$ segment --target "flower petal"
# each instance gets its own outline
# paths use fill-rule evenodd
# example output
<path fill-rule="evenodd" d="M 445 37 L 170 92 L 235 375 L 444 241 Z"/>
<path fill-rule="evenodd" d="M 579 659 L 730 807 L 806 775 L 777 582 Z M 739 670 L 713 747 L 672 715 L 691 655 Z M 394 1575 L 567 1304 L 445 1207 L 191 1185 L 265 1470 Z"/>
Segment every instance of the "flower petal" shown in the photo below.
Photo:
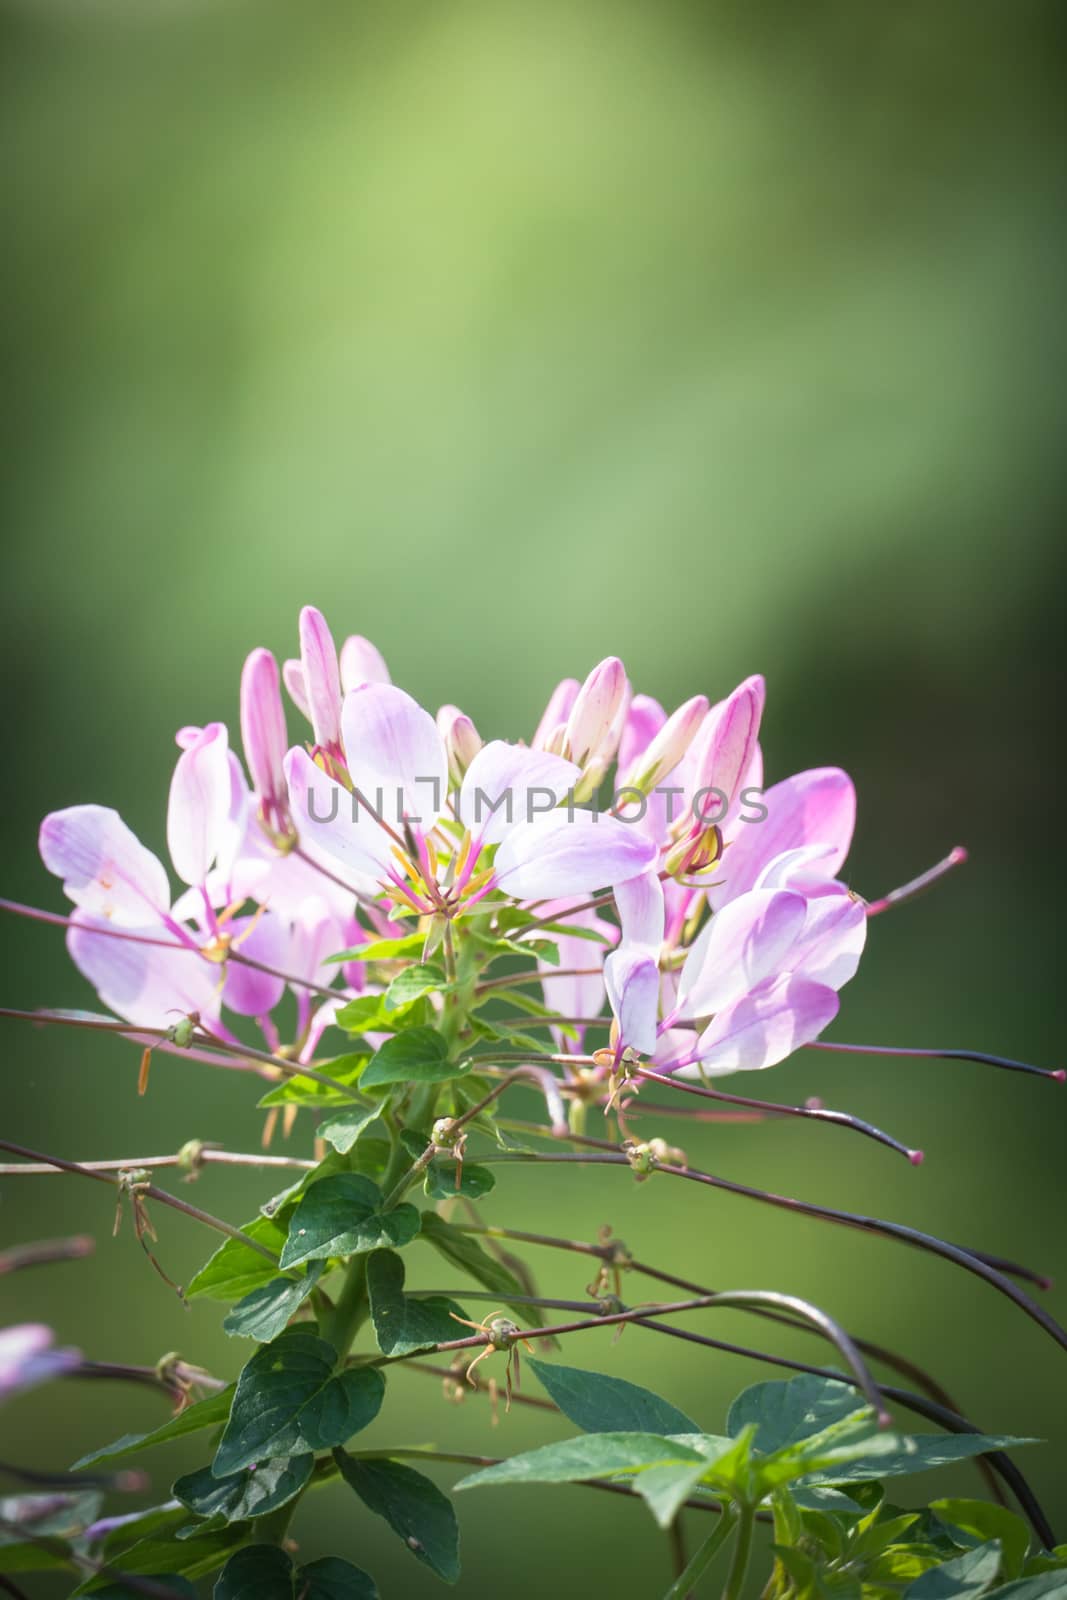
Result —
<path fill-rule="evenodd" d="M 837 886 L 838 892 L 820 895 L 808 900 L 808 912 L 803 931 L 789 958 L 791 970 L 811 980 L 838 990 L 855 975 L 865 945 L 868 921 L 865 905 L 842 886 Z"/>
<path fill-rule="evenodd" d="M 848 775 L 836 767 L 804 771 L 770 788 L 761 798 L 767 814 L 764 820 L 739 822 L 722 862 L 725 885 L 712 897 L 715 904 L 734 898 L 753 886 L 766 866 L 783 852 L 812 844 L 829 847 L 825 860 L 827 879 L 835 876 L 846 857 L 854 829 L 856 804 L 854 787 Z"/>
<path fill-rule="evenodd" d="M 701 1067 L 706 1075 L 716 1076 L 738 1071 L 757 1070 L 777 1064 L 803 1045 L 816 1038 L 838 1013 L 838 995 L 831 989 L 802 977 L 787 975 L 771 980 L 718 1015 L 701 1036 L 697 1049 Z M 683 1076 L 698 1077 L 700 1071 L 694 1066 L 682 1069 Z"/>
<path fill-rule="evenodd" d="M 772 974 L 780 972 L 804 926 L 808 908 L 804 897 L 787 891 L 755 890 L 729 903 L 713 915 L 692 946 L 680 976 L 678 1016 L 690 1018 L 709 1016 L 734 1003 Z"/>
<path fill-rule="evenodd" d="M 580 686 L 576 679 L 564 679 L 559 682 L 550 697 L 531 742 L 531 747 L 539 749 L 556 749 L 554 738 L 558 734 L 560 739 Z"/>
<path fill-rule="evenodd" d="M 370 807 L 391 826 L 401 830 L 406 818 L 427 834 L 444 811 L 448 776 L 446 751 L 433 718 L 405 692 L 391 685 L 366 684 L 347 693 L 342 710 L 342 727 L 349 770 L 356 790 Z"/>
<path fill-rule="evenodd" d="M 250 652 L 242 671 L 240 708 L 242 739 L 246 761 L 255 791 L 273 813 L 285 796 L 284 759 L 288 746 L 284 709 L 282 704 L 277 663 L 270 651 L 261 648 Z"/>
<path fill-rule="evenodd" d="M 309 848 L 313 858 L 332 857 L 343 864 L 353 873 L 379 879 L 392 863 L 393 841 L 367 808 L 359 803 L 353 811 L 353 796 L 342 786 L 325 774 L 303 749 L 293 747 L 286 756 L 285 767 L 291 809 L 299 832 L 302 851 Z M 265 895 L 256 888 L 250 891 L 260 900 Z M 275 893 L 271 903 L 280 904 Z M 301 883 L 300 896 L 307 892 Z"/>
<path fill-rule="evenodd" d="M 121 925 L 136 926 L 170 906 L 170 892 L 166 871 L 159 859 L 144 847 L 114 809 L 93 805 L 81 805 L 48 814 L 42 823 L 39 838 L 40 855 L 48 870 L 64 880 L 64 892 L 77 907 Z"/>
<path fill-rule="evenodd" d="M 649 1057 L 655 1051 L 657 1040 L 657 1017 L 660 988 L 660 976 L 656 959 L 645 946 L 622 945 L 605 959 L 604 974 L 608 998 L 618 1025 L 621 1044 Z"/>
<path fill-rule="evenodd" d="M 665 930 L 665 910 L 664 887 L 654 866 L 642 874 L 615 886 L 614 896 L 620 919 L 623 940 L 629 944 L 641 944 L 657 955 L 664 938 Z"/>
<path fill-rule="evenodd" d="M 459 818 L 471 834 L 474 852 L 485 846 L 499 843 L 515 825 L 534 820 L 563 801 L 580 775 L 576 764 L 546 752 L 495 740 L 483 746 L 470 762 L 459 793 Z"/>
<path fill-rule="evenodd" d="M 341 750 L 341 688 L 337 654 L 332 635 L 324 616 L 315 607 L 305 606 L 300 613 L 299 631 L 304 684 L 315 741 L 317 745 L 335 754 Z"/>
<path fill-rule="evenodd" d="M 664 726 L 667 720 L 667 715 L 662 705 L 651 696 L 636 694 L 630 703 L 618 750 L 618 771 L 628 780 L 635 765 L 640 763 L 651 742 Z"/>
<path fill-rule="evenodd" d="M 96 990 L 103 1003 L 117 1015 L 139 1025 L 167 1028 L 181 1015 L 197 1012 L 203 1017 L 218 1017 L 222 975 L 219 968 L 207 962 L 194 950 L 175 941 L 172 948 L 155 943 L 142 944 L 95 931 L 110 926 L 78 911 L 67 935 L 68 950 L 76 966 Z M 160 923 L 133 930 L 156 942 L 171 937 Z"/>
<path fill-rule="evenodd" d="M 517 899 L 553 899 L 565 896 L 587 894 L 599 888 L 613 887 L 641 873 L 657 858 L 656 845 L 635 828 L 609 816 L 578 809 L 560 809 L 530 823 L 517 824 L 500 844 L 494 866 L 494 879 L 500 888 Z"/>
<path fill-rule="evenodd" d="M 387 666 L 380 652 L 368 639 L 356 634 L 346 638 L 341 647 L 339 661 L 341 689 L 344 693 L 365 683 L 378 683 L 389 684 L 392 680 Z"/>
<path fill-rule="evenodd" d="M 284 971 L 289 945 L 288 929 L 283 919 L 270 913 L 236 918 L 229 926 L 233 935 L 232 954 L 226 964 L 222 1003 L 242 1016 L 265 1017 L 280 1001 L 285 991 L 285 980 L 246 964 L 242 957 Z"/>
<path fill-rule="evenodd" d="M 202 884 L 225 839 L 231 806 L 232 788 L 226 727 L 220 723 L 206 725 L 196 740 L 179 757 L 170 787 L 167 822 L 168 845 L 176 873 L 188 885 Z"/>

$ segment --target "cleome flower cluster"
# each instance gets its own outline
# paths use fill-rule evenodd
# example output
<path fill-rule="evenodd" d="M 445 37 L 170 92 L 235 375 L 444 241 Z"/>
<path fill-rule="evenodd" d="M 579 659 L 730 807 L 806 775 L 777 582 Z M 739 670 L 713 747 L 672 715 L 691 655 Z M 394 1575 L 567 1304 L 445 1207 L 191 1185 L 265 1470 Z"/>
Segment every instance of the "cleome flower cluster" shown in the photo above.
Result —
<path fill-rule="evenodd" d="M 171 866 L 182 887 L 175 900 L 167 869 L 111 808 L 88 803 L 48 814 L 40 830 L 40 854 L 74 905 L 67 941 L 74 962 L 115 1016 L 144 1027 L 165 1028 L 190 1015 L 215 1038 L 233 1043 L 232 1017 L 255 1018 L 271 1051 L 280 1043 L 275 1013 L 288 989 L 296 996 L 294 1060 L 311 1061 L 339 1007 L 369 989 L 364 963 L 333 959 L 368 943 L 421 931 L 431 952 L 450 934 L 509 903 L 560 929 L 558 968 L 542 967 L 545 1002 L 571 1022 L 561 1047 L 574 1051 L 609 999 L 613 1020 L 609 1060 L 599 1051 L 601 1071 L 643 1057 L 659 1071 L 711 1076 L 772 1066 L 817 1037 L 838 1012 L 838 992 L 856 970 L 864 946 L 868 907 L 840 878 L 856 819 L 850 778 L 836 767 L 804 771 L 763 791 L 763 679 L 750 677 L 717 705 L 698 694 L 668 716 L 653 697 L 633 693 L 621 661 L 609 657 L 585 678 L 558 683 L 529 742 L 482 741 L 471 718 L 450 705 L 433 716 L 393 683 L 380 653 L 364 637 L 348 637 L 338 652 L 323 614 L 307 606 L 300 615 L 300 656 L 279 666 L 265 648 L 247 657 L 241 684 L 242 763 L 222 722 L 181 729 L 165 824 Z M 310 729 L 291 744 L 281 683 Z M 610 801 L 597 799 L 614 773 Z"/>

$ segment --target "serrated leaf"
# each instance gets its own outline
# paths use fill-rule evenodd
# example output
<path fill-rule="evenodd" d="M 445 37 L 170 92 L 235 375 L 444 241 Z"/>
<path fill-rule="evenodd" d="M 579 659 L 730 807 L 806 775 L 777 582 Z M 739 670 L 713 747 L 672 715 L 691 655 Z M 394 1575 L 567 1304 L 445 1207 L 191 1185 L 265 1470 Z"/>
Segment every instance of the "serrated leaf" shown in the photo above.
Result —
<path fill-rule="evenodd" d="M 625 1380 L 590 1371 L 529 1358 L 527 1362 L 563 1414 L 586 1432 L 631 1432 L 660 1434 L 699 1433 L 697 1425 L 670 1403 L 648 1390 Z"/>
<path fill-rule="evenodd" d="M 454 1318 L 466 1316 L 461 1306 L 451 1299 L 441 1296 L 418 1298 L 404 1294 L 405 1268 L 402 1258 L 390 1250 L 379 1250 L 370 1256 L 367 1266 L 367 1286 L 372 1319 L 379 1348 L 384 1354 L 392 1356 L 406 1355 L 464 1335 L 465 1331 Z"/>
<path fill-rule="evenodd" d="M 361 1078 L 361 1086 L 366 1088 L 403 1083 L 431 1083 L 442 1082 L 459 1075 L 463 1069 L 449 1060 L 448 1048 L 441 1034 L 431 1027 L 420 1026 L 406 1029 L 385 1041 L 370 1061 Z"/>
<path fill-rule="evenodd" d="M 367 1573 L 339 1557 L 323 1557 L 300 1568 L 297 1580 L 297 1594 L 300 1600 L 380 1600 L 375 1582 Z"/>
<path fill-rule="evenodd" d="M 185 1290 L 186 1298 L 205 1297 L 226 1301 L 239 1299 L 277 1276 L 278 1267 L 241 1242 L 230 1238 L 217 1250 L 194 1276 Z M 246 1225 L 243 1231 L 258 1242 L 279 1253 L 286 1242 L 285 1230 L 276 1219 L 259 1216 Z"/>
<path fill-rule="evenodd" d="M 460 1163 L 450 1158 L 436 1158 L 427 1165 L 424 1182 L 424 1191 L 428 1197 L 436 1200 L 454 1198 L 458 1195 L 471 1199 L 481 1198 L 495 1187 L 495 1177 L 489 1168 L 468 1162 Z"/>
<path fill-rule="evenodd" d="M 222 1426 L 229 1414 L 234 1390 L 232 1385 L 220 1392 L 209 1396 L 183 1410 L 152 1431 L 141 1434 L 129 1434 L 84 1456 L 74 1464 L 72 1471 L 78 1471 L 102 1462 L 114 1460 L 147 1448 L 170 1441 L 209 1427 Z"/>
<path fill-rule="evenodd" d="M 1000 1564 L 1001 1552 L 999 1541 L 992 1540 L 925 1572 L 911 1583 L 905 1593 L 905 1600 L 979 1600 L 995 1583 Z"/>
<path fill-rule="evenodd" d="M 174 1497 L 198 1515 L 207 1518 L 220 1517 L 227 1523 L 263 1516 L 289 1501 L 304 1488 L 310 1478 L 314 1463 L 314 1454 L 308 1453 L 260 1461 L 255 1467 L 219 1478 L 208 1466 L 179 1478 L 172 1486 Z"/>
<path fill-rule="evenodd" d="M 316 1130 L 317 1134 L 341 1154 L 347 1154 L 356 1143 L 365 1129 L 381 1115 L 381 1106 L 367 1107 L 360 1106 L 339 1112 L 320 1122 Z"/>
<path fill-rule="evenodd" d="M 294 1578 L 292 1561 L 285 1551 L 276 1545 L 256 1544 L 237 1551 L 226 1564 L 213 1589 L 213 1600 L 294 1600 Z"/>
<path fill-rule="evenodd" d="M 432 1211 L 422 1213 L 421 1238 L 433 1246 L 450 1263 L 466 1273 L 491 1292 L 499 1295 L 505 1304 L 510 1304 L 520 1322 L 540 1326 L 544 1322 L 539 1308 L 510 1302 L 510 1296 L 527 1294 L 525 1286 L 511 1270 L 481 1247 L 473 1236 L 450 1224 Z"/>
<path fill-rule="evenodd" d="M 384 1381 L 375 1368 L 354 1368 L 334 1376 L 335 1352 L 329 1344 L 301 1328 L 289 1328 L 254 1354 L 239 1376 L 230 1416 L 211 1467 L 217 1477 L 225 1477 L 263 1460 L 336 1445 L 369 1423 L 378 1412 L 384 1392 Z"/>
<path fill-rule="evenodd" d="M 306 1274 L 297 1278 L 279 1277 L 253 1291 L 232 1308 L 223 1321 L 223 1330 L 232 1336 L 250 1337 L 262 1342 L 268 1342 L 281 1332 L 296 1311 L 313 1290 L 324 1269 L 324 1262 L 312 1262 Z"/>
<path fill-rule="evenodd" d="M 404 969 L 389 984 L 384 997 L 385 1009 L 393 1012 L 410 1004 L 427 994 L 445 989 L 448 982 L 444 970 L 434 963 L 418 962 Z"/>
<path fill-rule="evenodd" d="M 459 1577 L 459 1529 L 451 1502 L 430 1479 L 402 1463 L 385 1458 L 354 1458 L 337 1449 L 334 1455 L 343 1478 L 372 1512 L 384 1518 L 414 1556 L 447 1582 L 454 1583 Z"/>
<path fill-rule="evenodd" d="M 335 1173 L 312 1185 L 301 1198 L 290 1220 L 288 1236 L 281 1257 L 281 1267 L 295 1266 L 309 1260 L 363 1253 L 381 1247 L 402 1246 L 413 1239 L 420 1230 L 420 1214 L 412 1205 L 401 1204 L 388 1211 L 381 1210 L 382 1196 L 376 1185 L 367 1178 L 355 1173 Z"/>

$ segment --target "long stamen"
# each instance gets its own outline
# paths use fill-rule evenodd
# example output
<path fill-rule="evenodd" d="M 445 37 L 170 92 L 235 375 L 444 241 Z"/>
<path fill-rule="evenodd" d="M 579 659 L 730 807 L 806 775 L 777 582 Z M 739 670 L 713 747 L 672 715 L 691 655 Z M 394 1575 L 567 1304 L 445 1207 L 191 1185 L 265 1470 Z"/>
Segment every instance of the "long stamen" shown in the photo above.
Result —
<path fill-rule="evenodd" d="M 1049 1079 L 1061 1083 L 1067 1082 L 1067 1069 L 1049 1069 L 988 1053 L 959 1049 L 942 1049 L 926 1047 L 904 1047 L 858 1044 L 818 1040 L 807 1043 L 803 1048 L 831 1051 L 923 1059 L 965 1060 Z"/>
<path fill-rule="evenodd" d="M 958 845 L 941 861 L 912 880 L 892 890 L 881 899 L 869 903 L 867 909 L 868 916 L 878 915 L 891 907 L 914 897 L 933 885 L 954 868 L 965 863 L 968 858 L 967 849 Z"/>

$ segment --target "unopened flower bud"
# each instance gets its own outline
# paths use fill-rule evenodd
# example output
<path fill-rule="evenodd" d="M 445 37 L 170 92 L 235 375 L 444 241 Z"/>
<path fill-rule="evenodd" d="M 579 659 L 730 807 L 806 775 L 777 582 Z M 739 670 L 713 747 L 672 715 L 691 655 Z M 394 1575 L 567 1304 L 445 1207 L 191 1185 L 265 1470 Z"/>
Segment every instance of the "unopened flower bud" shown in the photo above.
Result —
<path fill-rule="evenodd" d="M 437 713 L 437 727 L 447 753 L 450 782 L 457 786 L 461 784 L 472 761 L 484 744 L 471 719 L 454 706 L 445 705 Z"/>
<path fill-rule="evenodd" d="M 610 656 L 593 669 L 578 692 L 567 720 L 563 754 L 584 769 L 597 758 L 607 766 L 616 754 L 630 698 L 630 688 L 622 662 L 617 658 Z"/>
<path fill-rule="evenodd" d="M 456 1143 L 457 1134 L 453 1119 L 449 1117 L 443 1117 L 435 1120 L 431 1132 L 431 1141 L 436 1148 L 449 1149 Z"/>
<path fill-rule="evenodd" d="M 724 812 L 733 804 L 757 754 L 758 738 L 765 697 L 765 684 L 762 677 L 756 675 L 747 679 L 728 697 L 710 710 L 693 744 L 694 781 L 697 792 L 713 788 L 724 796 Z"/>
<path fill-rule="evenodd" d="M 721 859 L 723 847 L 722 833 L 718 825 L 714 824 L 691 833 L 673 845 L 666 857 L 665 868 L 669 875 L 680 880 L 706 873 L 712 870 Z"/>
<path fill-rule="evenodd" d="M 316 744 L 332 755 L 342 753 L 340 717 L 341 707 L 341 689 L 337 655 L 332 635 L 324 616 L 315 607 L 305 606 L 300 613 L 301 658 L 308 709 Z"/>
<path fill-rule="evenodd" d="M 630 1140 L 623 1145 L 623 1150 L 638 1182 L 644 1182 L 656 1167 L 657 1159 L 650 1143 Z"/>
<path fill-rule="evenodd" d="M 261 819 L 270 832 L 288 835 L 291 831 L 284 763 L 288 742 L 277 664 L 270 651 L 261 648 L 253 651 L 246 660 L 241 679 L 240 715 L 244 753 L 255 793 L 259 802 Z"/>
<path fill-rule="evenodd" d="M 557 685 L 548 702 L 531 742 L 531 748 L 547 750 L 559 755 L 560 751 L 552 741 L 555 736 L 561 742 L 566 722 L 580 687 L 576 679 L 564 679 Z"/>
<path fill-rule="evenodd" d="M 697 695 L 678 708 L 653 737 L 644 752 L 633 762 L 632 774 L 626 774 L 625 785 L 650 794 L 663 779 L 683 760 L 699 730 L 708 710 L 708 703 L 705 696 Z"/>
<path fill-rule="evenodd" d="M 339 659 L 341 690 L 346 694 L 352 689 L 367 683 L 390 684 L 392 680 L 387 666 L 380 652 L 371 642 L 362 636 L 353 635 L 346 638 L 341 647 Z"/>

